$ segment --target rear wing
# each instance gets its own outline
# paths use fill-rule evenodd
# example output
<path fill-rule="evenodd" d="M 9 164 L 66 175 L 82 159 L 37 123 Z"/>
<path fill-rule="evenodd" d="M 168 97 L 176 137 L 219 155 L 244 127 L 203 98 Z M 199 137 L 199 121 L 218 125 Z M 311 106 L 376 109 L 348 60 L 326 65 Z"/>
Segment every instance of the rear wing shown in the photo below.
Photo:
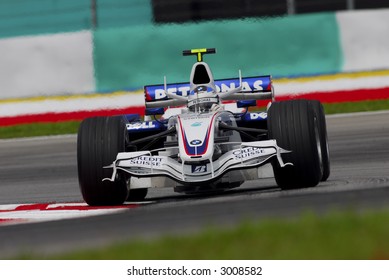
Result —
<path fill-rule="evenodd" d="M 229 96 L 222 100 L 264 100 L 273 98 L 273 89 L 271 76 L 258 76 L 254 77 L 248 77 L 242 78 L 242 90 L 239 92 Z M 186 104 L 184 101 L 170 98 L 165 93 L 165 84 L 160 84 L 158 85 L 152 85 L 144 86 L 145 102 L 146 108 L 159 108 L 171 106 L 180 106 Z M 218 93 L 227 92 L 235 88 L 239 87 L 240 83 L 239 78 L 233 78 L 231 79 L 220 79 L 214 81 Z M 166 87 L 168 93 L 185 97 L 189 95 L 190 91 L 190 83 L 177 83 L 173 84 L 167 84 Z"/>

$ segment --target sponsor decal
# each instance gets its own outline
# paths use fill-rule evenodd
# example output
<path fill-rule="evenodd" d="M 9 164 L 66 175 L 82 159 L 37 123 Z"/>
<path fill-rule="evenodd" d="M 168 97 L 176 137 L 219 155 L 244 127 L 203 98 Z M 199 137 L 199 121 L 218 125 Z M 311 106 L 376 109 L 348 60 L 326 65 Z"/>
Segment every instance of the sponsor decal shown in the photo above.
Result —
<path fill-rule="evenodd" d="M 250 92 L 263 91 L 263 86 L 262 88 L 263 81 L 261 80 L 255 80 L 253 81 L 247 82 L 243 81 L 242 84 L 242 92 Z M 236 88 L 239 86 L 239 82 L 233 82 L 228 84 L 222 83 L 220 85 L 216 85 L 217 91 L 220 92 L 226 92 Z"/>
<path fill-rule="evenodd" d="M 267 113 L 265 112 L 262 112 L 258 113 L 250 113 L 250 119 L 252 120 L 263 119 L 267 119 Z"/>
<path fill-rule="evenodd" d="M 203 173 L 207 172 L 207 165 L 192 165 L 192 173 Z"/>
<path fill-rule="evenodd" d="M 147 122 L 132 123 L 126 124 L 127 130 L 132 130 L 145 129 L 149 129 L 156 128 L 156 125 L 151 121 Z"/>
<path fill-rule="evenodd" d="M 266 153 L 265 149 L 261 148 L 253 147 L 248 147 L 240 150 L 237 150 L 233 151 L 233 156 L 234 154 L 235 159 L 239 160 L 242 159 L 246 159 L 252 157 L 260 156 Z"/>
<path fill-rule="evenodd" d="M 139 157 L 131 159 L 127 161 L 127 160 L 125 161 L 132 165 L 142 167 L 161 167 L 162 165 L 162 159 L 161 157 L 139 156 Z"/>
<path fill-rule="evenodd" d="M 243 78 L 242 83 L 242 92 L 262 92 L 270 89 L 271 85 L 271 80 L 270 76 L 264 76 L 260 77 L 255 77 Z M 145 92 L 147 97 L 147 101 L 168 99 L 163 85 L 151 85 L 145 87 Z M 239 79 L 226 79 L 222 80 L 214 80 L 217 93 L 218 92 L 226 92 L 236 88 L 239 86 Z M 169 93 L 178 95 L 186 97 L 190 94 L 190 83 L 184 83 L 180 84 L 167 84 L 167 90 Z"/>
<path fill-rule="evenodd" d="M 194 139 L 196 140 L 193 140 L 189 143 L 192 145 L 196 145 L 194 146 L 198 145 L 201 145 L 202 143 L 202 141 L 198 139 Z"/>
<path fill-rule="evenodd" d="M 183 120 L 208 120 L 210 116 L 214 115 L 211 113 L 205 113 L 202 115 L 195 114 L 187 116 L 183 115 L 181 116 Z"/>
<path fill-rule="evenodd" d="M 219 102 L 218 98 L 206 97 L 208 98 L 201 98 L 190 100 L 188 103 L 188 107 L 194 106 L 199 104 L 210 103 L 208 104 L 215 103 L 219 103 Z"/>
<path fill-rule="evenodd" d="M 180 95 L 185 97 L 189 95 L 190 89 L 190 87 L 188 86 L 184 86 L 182 87 L 171 87 L 167 89 L 168 93 L 173 94 Z M 166 98 L 167 96 L 164 89 L 155 89 L 155 99 L 157 100 Z"/>

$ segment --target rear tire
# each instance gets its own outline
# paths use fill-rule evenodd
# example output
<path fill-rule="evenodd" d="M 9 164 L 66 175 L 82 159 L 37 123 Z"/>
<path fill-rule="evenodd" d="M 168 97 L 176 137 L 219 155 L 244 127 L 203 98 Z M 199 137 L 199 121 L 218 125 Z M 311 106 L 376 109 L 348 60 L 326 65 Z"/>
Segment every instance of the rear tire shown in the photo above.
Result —
<path fill-rule="evenodd" d="M 111 164 L 115 160 L 118 153 L 125 151 L 127 138 L 126 122 L 124 118 L 119 115 L 114 117 L 99 117 L 87 118 L 81 124 L 78 132 L 77 149 L 78 175 L 80 189 L 83 197 L 86 203 L 92 206 L 111 205 L 121 205 L 126 199 L 128 194 L 126 178 L 118 176 L 114 182 L 106 181 L 101 181 L 105 178 L 110 178 L 112 175 L 112 168 L 102 168 Z"/>
<path fill-rule="evenodd" d="M 327 133 L 326 124 L 326 120 L 323 106 L 320 102 L 316 100 L 313 100 L 309 102 L 311 102 L 314 110 L 317 117 L 319 133 L 322 153 L 323 171 L 323 175 L 321 181 L 325 181 L 329 178 L 330 172 L 330 161 L 329 150 Z"/>
<path fill-rule="evenodd" d="M 277 161 L 273 161 L 273 169 L 276 181 L 279 187 L 283 189 L 290 189 L 316 186 L 321 180 L 323 173 L 323 169 L 321 155 L 321 148 L 319 134 L 318 122 L 312 103 L 306 100 L 289 100 L 291 101 L 273 102 L 268 111 L 268 129 L 269 139 L 275 139 L 278 146 L 292 152 L 281 155 L 285 163 L 291 162 L 294 166 L 289 166 L 281 167 Z"/>

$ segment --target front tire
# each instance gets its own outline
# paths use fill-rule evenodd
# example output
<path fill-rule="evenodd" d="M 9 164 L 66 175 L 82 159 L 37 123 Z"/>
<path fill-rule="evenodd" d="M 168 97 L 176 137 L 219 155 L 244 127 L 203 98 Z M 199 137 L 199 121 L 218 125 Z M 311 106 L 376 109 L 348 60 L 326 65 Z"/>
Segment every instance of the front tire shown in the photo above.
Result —
<path fill-rule="evenodd" d="M 119 152 L 124 152 L 126 147 L 127 132 L 124 118 L 120 116 L 112 117 L 95 117 L 85 119 L 80 125 L 78 133 L 77 148 L 78 176 L 80 189 L 83 197 L 86 203 L 91 206 L 112 205 L 121 205 L 126 199 L 128 194 L 126 178 L 119 176 L 114 182 L 106 181 L 101 181 L 105 178 L 110 178 L 112 174 L 112 169 L 103 167 L 112 164 Z"/>
<path fill-rule="evenodd" d="M 285 163 L 290 162 L 294 166 L 289 166 L 281 167 L 277 161 L 273 162 L 273 169 L 276 181 L 279 187 L 283 189 L 290 189 L 316 186 L 322 178 L 323 172 L 323 167 L 321 154 L 321 148 L 319 136 L 318 121 L 312 104 L 306 100 L 289 100 L 291 101 L 274 102 L 270 107 L 268 113 L 268 129 L 269 139 L 275 139 L 278 146 L 292 152 L 281 155 Z"/>

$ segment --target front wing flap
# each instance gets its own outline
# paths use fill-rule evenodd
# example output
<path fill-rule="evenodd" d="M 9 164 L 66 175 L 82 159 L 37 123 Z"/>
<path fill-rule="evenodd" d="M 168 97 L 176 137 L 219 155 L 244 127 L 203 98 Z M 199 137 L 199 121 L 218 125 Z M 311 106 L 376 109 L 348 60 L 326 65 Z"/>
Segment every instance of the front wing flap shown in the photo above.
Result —
<path fill-rule="evenodd" d="M 240 143 L 240 147 L 227 152 L 214 161 L 206 163 L 190 163 L 180 162 L 168 156 L 163 156 L 151 155 L 151 151 L 128 152 L 118 153 L 116 160 L 110 165 L 103 168 L 113 168 L 112 177 L 102 179 L 105 180 L 114 181 L 119 170 L 126 172 L 132 176 L 139 177 L 166 176 L 178 182 L 185 183 L 191 183 L 212 181 L 221 177 L 229 171 L 234 170 L 252 168 L 258 167 L 269 162 L 275 156 L 281 167 L 292 164 L 283 162 L 280 154 L 290 152 L 277 146 L 276 140 L 267 140 L 265 141 L 260 141 Z"/>

